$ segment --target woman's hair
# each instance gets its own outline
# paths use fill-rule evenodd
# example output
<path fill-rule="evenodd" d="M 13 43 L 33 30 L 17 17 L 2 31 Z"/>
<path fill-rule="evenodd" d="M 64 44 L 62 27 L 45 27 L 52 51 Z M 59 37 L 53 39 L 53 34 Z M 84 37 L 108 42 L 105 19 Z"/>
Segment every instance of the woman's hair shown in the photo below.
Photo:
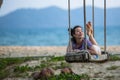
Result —
<path fill-rule="evenodd" d="M 78 28 L 83 28 L 81 26 L 77 25 L 72 28 L 71 29 L 71 33 L 72 39 L 71 40 L 76 43 L 76 41 L 73 35 L 75 34 L 75 29 Z"/>

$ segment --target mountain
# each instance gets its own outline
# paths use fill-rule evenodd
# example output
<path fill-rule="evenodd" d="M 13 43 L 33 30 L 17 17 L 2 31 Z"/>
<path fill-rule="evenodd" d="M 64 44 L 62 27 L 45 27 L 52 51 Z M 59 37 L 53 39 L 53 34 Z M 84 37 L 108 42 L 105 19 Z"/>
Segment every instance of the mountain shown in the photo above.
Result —
<path fill-rule="evenodd" d="M 17 10 L 7 15 L 0 17 L 0 28 L 33 28 L 50 27 L 67 27 L 68 25 L 68 11 L 66 10 L 64 10 L 60 8 L 53 6 L 54 7 L 50 7 L 42 9 L 23 9 Z M 112 8 L 110 9 L 111 8 L 107 9 L 107 25 L 110 26 L 120 26 L 120 15 L 119 17 L 120 12 L 120 8 Z M 71 10 L 71 24 L 72 26 L 77 25 L 81 25 L 83 26 L 84 21 L 83 8 L 81 8 L 77 9 Z M 100 8 L 95 8 L 95 26 L 103 26 L 104 22 L 104 10 Z M 86 9 L 86 16 L 87 14 L 86 19 L 88 21 L 92 21 L 92 9 L 89 5 Z"/>

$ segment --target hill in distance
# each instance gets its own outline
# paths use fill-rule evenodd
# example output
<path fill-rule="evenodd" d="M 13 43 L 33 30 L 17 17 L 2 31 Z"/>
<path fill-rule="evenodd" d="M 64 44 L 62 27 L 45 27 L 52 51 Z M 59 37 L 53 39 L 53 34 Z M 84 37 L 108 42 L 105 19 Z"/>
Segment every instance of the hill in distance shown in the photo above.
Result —
<path fill-rule="evenodd" d="M 13 12 L 7 15 L 0 17 L 0 28 L 33 28 L 50 27 L 68 27 L 68 11 L 54 6 L 53 6 L 51 7 L 50 7 L 42 9 L 20 9 Z M 120 12 L 120 8 L 110 8 L 112 9 L 107 9 L 107 26 L 119 26 L 120 24 L 120 15 L 119 17 Z M 71 10 L 71 24 L 72 26 L 76 25 L 80 25 L 83 26 L 84 21 L 83 8 L 79 8 L 77 9 Z M 100 8 L 96 8 L 95 6 L 95 17 L 94 15 L 95 21 L 95 26 L 103 26 L 104 24 L 104 10 Z M 86 17 L 87 21 L 92 21 L 92 7 L 88 6 L 87 5 L 86 12 Z"/>

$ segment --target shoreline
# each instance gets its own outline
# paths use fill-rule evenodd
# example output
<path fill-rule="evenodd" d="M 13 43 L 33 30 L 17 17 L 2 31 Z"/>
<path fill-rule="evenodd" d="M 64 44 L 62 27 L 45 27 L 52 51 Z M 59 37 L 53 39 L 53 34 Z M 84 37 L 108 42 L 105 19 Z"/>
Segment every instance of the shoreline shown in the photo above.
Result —
<path fill-rule="evenodd" d="M 23 57 L 27 56 L 25 57 L 30 56 L 64 56 L 66 54 L 66 50 L 67 46 L 0 46 L 0 57 Z M 107 49 L 105 49 L 109 52 L 114 54 L 115 53 L 120 53 L 120 46 L 107 46 Z M 104 50 L 104 47 L 102 46 L 100 46 L 102 51 Z"/>

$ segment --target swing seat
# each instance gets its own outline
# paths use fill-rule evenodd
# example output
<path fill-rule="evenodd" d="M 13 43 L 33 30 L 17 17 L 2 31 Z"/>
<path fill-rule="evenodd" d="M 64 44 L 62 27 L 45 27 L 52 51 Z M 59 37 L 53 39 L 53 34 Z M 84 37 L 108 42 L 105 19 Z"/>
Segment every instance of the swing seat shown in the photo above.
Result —
<path fill-rule="evenodd" d="M 93 62 L 103 62 L 108 60 L 109 59 L 109 55 L 107 51 L 106 54 L 103 50 L 101 53 L 101 55 L 98 55 L 98 58 L 95 58 L 95 55 L 90 55 L 90 60 L 88 61 Z"/>
<path fill-rule="evenodd" d="M 89 54 L 90 53 L 86 50 L 82 50 L 78 52 L 73 52 L 75 51 L 71 52 L 68 52 L 65 56 L 65 60 L 68 62 L 88 62 L 90 57 Z"/>
<path fill-rule="evenodd" d="M 83 51 L 75 52 L 70 52 L 66 53 L 65 58 L 66 62 L 101 62 L 109 60 L 108 59 L 108 54 L 106 51 L 106 55 L 104 51 L 101 52 L 102 54 L 98 56 L 98 58 L 95 57 L 95 55 L 91 55 L 87 50 L 81 50 Z"/>

